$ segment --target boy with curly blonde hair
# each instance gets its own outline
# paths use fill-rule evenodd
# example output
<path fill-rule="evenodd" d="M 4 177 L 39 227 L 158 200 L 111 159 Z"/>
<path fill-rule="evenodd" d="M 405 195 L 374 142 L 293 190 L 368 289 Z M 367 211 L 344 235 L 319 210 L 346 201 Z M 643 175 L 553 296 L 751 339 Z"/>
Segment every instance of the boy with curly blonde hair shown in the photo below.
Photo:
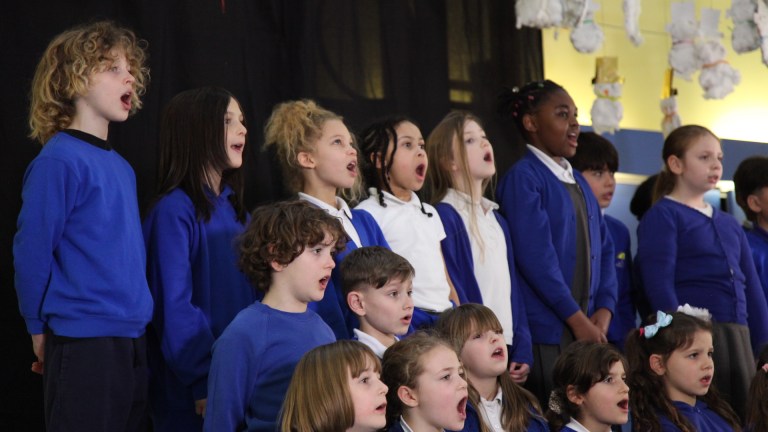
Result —
<path fill-rule="evenodd" d="M 302 356 L 313 348 L 335 341 L 334 333 L 317 314 L 308 308 L 308 303 L 322 300 L 335 266 L 333 255 L 345 247 L 346 236 L 340 221 L 323 210 L 301 201 L 289 201 L 261 207 L 254 212 L 247 228 L 240 238 L 240 268 L 258 288 L 265 292 L 263 299 L 240 312 L 214 343 L 212 361 L 208 381 L 208 398 L 203 431 L 227 431 L 242 430 L 272 432 L 276 430 L 279 412 L 295 368 Z"/>
<path fill-rule="evenodd" d="M 31 136 L 44 146 L 25 172 L 22 194 L 23 203 L 14 240 L 15 283 L 20 305 L 37 359 L 31 370 L 43 374 L 46 430 L 88 431 L 143 430 L 146 420 L 147 371 L 144 332 L 151 317 L 153 304 L 145 276 L 145 253 L 138 208 L 134 172 L 128 163 L 107 142 L 109 122 L 124 121 L 140 107 L 148 72 L 144 65 L 143 43 L 131 31 L 107 22 L 98 22 L 69 30 L 55 37 L 44 52 L 32 82 L 30 120 Z"/>

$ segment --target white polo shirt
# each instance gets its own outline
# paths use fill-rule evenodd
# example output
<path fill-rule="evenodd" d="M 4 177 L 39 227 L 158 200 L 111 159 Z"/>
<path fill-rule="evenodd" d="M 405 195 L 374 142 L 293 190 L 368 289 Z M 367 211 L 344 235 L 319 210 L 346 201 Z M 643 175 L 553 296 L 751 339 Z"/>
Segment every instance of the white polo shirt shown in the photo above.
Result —
<path fill-rule="evenodd" d="M 506 344 L 512 346 L 513 336 L 511 293 L 511 280 L 507 255 L 507 247 L 503 231 L 493 211 L 499 207 L 496 203 L 484 198 L 474 205 L 474 215 L 476 222 L 477 233 L 482 240 L 482 246 L 478 241 L 477 236 L 473 234 L 470 224 L 472 202 L 470 196 L 454 189 L 448 189 L 446 195 L 441 201 L 452 206 L 459 214 L 467 231 L 471 248 L 474 268 L 474 274 L 483 298 L 483 304 L 490 308 L 501 323 Z"/>
<path fill-rule="evenodd" d="M 358 247 L 362 247 L 360 238 L 352 222 L 352 214 L 346 202 L 341 197 L 336 197 L 337 208 L 329 205 L 323 201 L 310 195 L 300 192 L 299 191 L 298 196 L 300 200 L 306 201 L 324 210 L 332 216 L 336 217 L 341 221 L 343 228 L 348 236 Z"/>
<path fill-rule="evenodd" d="M 416 307 L 432 311 L 441 312 L 451 307 L 449 298 L 450 290 L 440 243 L 446 236 L 439 216 L 435 208 L 425 203 L 424 210 L 433 216 L 422 213 L 420 200 L 416 194 L 412 192 L 411 201 L 405 202 L 387 192 L 383 192 L 385 207 L 379 205 L 379 198 L 375 189 L 371 189 L 369 198 L 360 203 L 356 208 L 364 210 L 371 214 L 378 224 L 392 250 L 407 259 L 415 269 L 415 276 L 413 280 L 413 300 Z"/>

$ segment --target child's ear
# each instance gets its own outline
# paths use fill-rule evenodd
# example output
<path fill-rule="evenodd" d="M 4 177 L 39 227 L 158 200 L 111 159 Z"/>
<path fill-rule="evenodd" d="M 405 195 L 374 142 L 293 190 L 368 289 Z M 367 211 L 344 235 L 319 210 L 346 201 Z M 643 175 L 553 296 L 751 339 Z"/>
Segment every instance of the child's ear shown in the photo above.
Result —
<path fill-rule="evenodd" d="M 569 385 L 566 390 L 566 395 L 569 401 L 579 406 L 583 403 L 584 399 L 583 395 L 577 391 L 576 387 L 572 385 Z"/>
<path fill-rule="evenodd" d="M 681 175 L 683 170 L 683 163 L 681 159 L 674 155 L 670 155 L 667 160 L 667 164 L 671 172 L 676 175 Z"/>
<path fill-rule="evenodd" d="M 398 397 L 403 404 L 411 408 L 415 408 L 419 405 L 418 396 L 415 391 L 407 386 L 402 386 L 398 387 L 397 393 Z"/>
<path fill-rule="evenodd" d="M 649 358 L 649 366 L 651 370 L 655 373 L 660 376 L 664 375 L 666 371 L 666 368 L 664 364 L 662 356 L 658 354 L 651 354 Z"/>
<path fill-rule="evenodd" d="M 275 260 L 271 261 L 270 262 L 270 266 L 274 272 L 281 272 L 286 266 L 282 264 Z"/>
<path fill-rule="evenodd" d="M 762 213 L 762 209 L 760 205 L 760 201 L 756 195 L 752 194 L 748 195 L 748 196 L 746 201 L 749 209 L 754 213 L 758 214 Z"/>
<path fill-rule="evenodd" d="M 316 164 L 314 158 L 312 154 L 308 152 L 299 152 L 297 155 L 297 161 L 300 167 L 305 168 L 310 168 L 308 169 L 314 168 Z"/>
<path fill-rule="evenodd" d="M 355 291 L 351 291 L 347 296 L 347 303 L 349 307 L 352 312 L 359 316 L 365 316 L 365 309 L 363 300 L 363 296 L 359 292 Z"/>
<path fill-rule="evenodd" d="M 373 164 L 376 169 L 382 169 L 381 154 L 377 152 L 374 152 L 369 155 L 370 162 Z"/>
<path fill-rule="evenodd" d="M 536 132 L 538 127 L 535 120 L 533 116 L 529 114 L 524 114 L 522 120 L 523 127 L 524 127 L 526 131 L 531 132 Z"/>

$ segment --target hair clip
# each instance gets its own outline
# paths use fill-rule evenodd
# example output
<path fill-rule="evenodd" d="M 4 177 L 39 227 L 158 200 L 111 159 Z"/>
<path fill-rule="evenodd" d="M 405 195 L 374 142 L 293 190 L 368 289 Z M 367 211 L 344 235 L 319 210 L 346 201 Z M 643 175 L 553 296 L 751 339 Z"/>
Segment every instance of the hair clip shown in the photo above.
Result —
<path fill-rule="evenodd" d="M 561 414 L 562 409 L 561 407 L 560 398 L 558 394 L 557 394 L 555 390 L 553 390 L 550 394 L 548 401 L 548 408 L 553 412 L 557 414 Z"/>
<path fill-rule="evenodd" d="M 768 373 L 768 363 L 764 363 L 766 364 L 763 364 L 761 368 L 764 372 Z"/>
<path fill-rule="evenodd" d="M 711 321 L 711 313 L 707 309 L 703 308 L 693 307 L 687 303 L 682 306 L 678 306 L 677 311 L 685 314 L 691 316 L 701 319 L 705 321 Z"/>
<path fill-rule="evenodd" d="M 519 93 L 520 90 L 519 87 L 515 86 L 511 89 L 512 93 Z"/>
<path fill-rule="evenodd" d="M 532 101 L 534 100 L 534 96 L 532 95 L 528 95 L 527 98 L 528 100 Z"/>
<path fill-rule="evenodd" d="M 537 87 L 539 88 L 543 88 L 545 86 L 545 82 L 543 81 L 540 81 L 536 82 Z"/>
<path fill-rule="evenodd" d="M 649 339 L 656 335 L 660 328 L 667 327 L 672 321 L 672 315 L 664 313 L 663 311 L 657 311 L 656 323 L 642 327 L 640 330 L 640 334 L 646 338 Z"/>

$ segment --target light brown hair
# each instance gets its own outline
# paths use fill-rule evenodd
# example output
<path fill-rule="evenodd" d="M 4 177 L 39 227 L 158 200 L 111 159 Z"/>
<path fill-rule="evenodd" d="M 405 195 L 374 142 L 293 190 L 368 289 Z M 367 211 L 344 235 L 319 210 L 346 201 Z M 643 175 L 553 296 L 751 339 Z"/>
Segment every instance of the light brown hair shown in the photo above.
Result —
<path fill-rule="evenodd" d="M 343 431 L 353 427 L 355 418 L 354 405 L 349 387 L 348 375 L 358 378 L 369 365 L 373 365 L 374 372 L 381 373 L 381 365 L 379 360 L 369 347 L 357 341 L 341 340 L 336 342 L 314 348 L 303 356 L 297 365 L 287 391 L 281 412 L 281 432 L 334 432 Z"/>
<path fill-rule="evenodd" d="M 149 70 L 144 66 L 145 58 L 146 41 L 138 39 L 132 31 L 119 27 L 108 21 L 102 21 L 67 30 L 54 38 L 44 52 L 35 72 L 31 88 L 31 97 L 29 121 L 31 132 L 29 136 L 44 145 L 54 134 L 70 126 L 76 113 L 75 99 L 88 93 L 92 74 L 106 69 L 114 60 L 118 53 L 124 54 L 134 80 L 130 114 L 134 113 L 143 106 L 139 97 L 144 94 L 146 84 L 149 78 Z"/>
<path fill-rule="evenodd" d="M 686 125 L 678 128 L 670 133 L 665 140 L 662 152 L 662 157 L 664 165 L 655 184 L 653 195 L 653 202 L 655 202 L 672 192 L 676 184 L 677 180 L 676 176 L 670 169 L 668 160 L 672 156 L 682 159 L 692 144 L 694 144 L 696 139 L 707 134 L 719 140 L 713 132 L 703 126 L 695 125 Z"/>
<path fill-rule="evenodd" d="M 414 277 L 415 271 L 413 267 L 407 260 L 396 253 L 384 247 L 378 246 L 370 246 L 356 249 L 348 254 L 340 264 L 341 284 L 345 296 L 351 292 L 360 289 L 362 285 L 376 289 L 381 288 L 393 279 L 405 281 Z"/>

